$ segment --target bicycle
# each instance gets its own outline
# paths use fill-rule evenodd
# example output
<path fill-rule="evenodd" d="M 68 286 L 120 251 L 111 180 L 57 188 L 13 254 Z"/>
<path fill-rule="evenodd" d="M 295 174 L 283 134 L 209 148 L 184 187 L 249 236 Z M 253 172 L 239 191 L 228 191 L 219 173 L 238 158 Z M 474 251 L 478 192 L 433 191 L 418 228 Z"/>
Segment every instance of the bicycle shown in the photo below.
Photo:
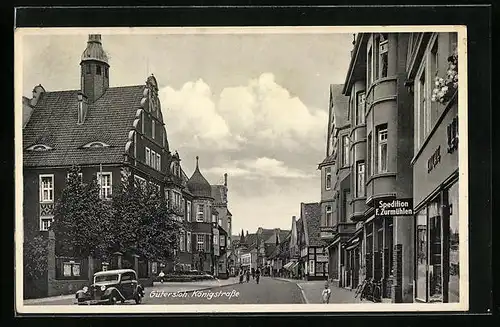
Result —
<path fill-rule="evenodd" d="M 372 301 L 375 302 L 379 303 L 382 301 L 381 294 L 381 287 L 382 285 L 380 281 L 375 281 L 377 282 L 373 282 L 373 286 Z"/>
<path fill-rule="evenodd" d="M 355 291 L 354 297 L 356 298 L 361 295 L 364 289 L 367 285 L 368 282 L 367 279 L 364 279 L 363 282 L 358 285 Z"/>

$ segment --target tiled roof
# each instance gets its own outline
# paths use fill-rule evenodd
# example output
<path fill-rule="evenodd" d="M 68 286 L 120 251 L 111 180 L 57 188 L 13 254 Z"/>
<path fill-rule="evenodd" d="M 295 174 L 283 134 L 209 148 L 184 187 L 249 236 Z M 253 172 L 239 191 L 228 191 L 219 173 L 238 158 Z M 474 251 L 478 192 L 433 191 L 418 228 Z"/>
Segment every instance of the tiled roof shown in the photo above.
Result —
<path fill-rule="evenodd" d="M 199 170 L 198 157 L 196 157 L 197 162 L 196 163 L 196 168 L 194 172 L 187 182 L 187 186 L 188 188 L 194 196 L 206 197 L 211 198 L 212 196 L 212 191 L 211 186 L 209 183 Z"/>
<path fill-rule="evenodd" d="M 277 247 L 276 244 L 272 243 L 267 243 L 269 244 L 265 244 L 264 248 L 266 257 L 270 257 L 275 251 Z"/>
<path fill-rule="evenodd" d="M 217 204 L 223 204 L 222 193 L 224 189 L 224 185 L 211 185 L 211 194 L 213 199 L 214 197 L 214 203 Z"/>
<path fill-rule="evenodd" d="M 331 155 L 325 158 L 318 166 L 318 168 L 321 168 L 321 166 L 329 164 L 334 164 L 335 162 L 335 154 L 331 154 Z"/>
<path fill-rule="evenodd" d="M 54 149 L 46 151 L 23 151 L 23 162 L 25 166 L 56 166 L 77 164 L 114 163 L 122 162 L 129 131 L 133 129 L 132 125 L 137 111 L 140 107 L 140 102 L 143 96 L 145 85 L 129 86 L 108 88 L 104 94 L 96 101 L 88 105 L 87 115 L 83 124 L 77 124 L 78 90 L 60 91 L 43 93 L 34 108 L 30 118 L 23 132 L 23 148 L 38 144 L 44 144 Z M 94 141 L 100 141 L 111 146 L 103 148 L 80 148 L 84 145 Z"/>
<path fill-rule="evenodd" d="M 302 216 L 304 219 L 305 230 L 309 246 L 320 246 L 324 245 L 324 241 L 320 237 L 321 212 L 321 205 L 318 203 L 305 203 L 303 205 Z"/>
<path fill-rule="evenodd" d="M 335 124 L 335 128 L 340 128 L 349 124 L 349 118 L 348 114 L 349 104 L 349 97 L 342 94 L 342 89 L 343 85 L 331 85 L 331 94 L 333 105 L 333 112 Z"/>

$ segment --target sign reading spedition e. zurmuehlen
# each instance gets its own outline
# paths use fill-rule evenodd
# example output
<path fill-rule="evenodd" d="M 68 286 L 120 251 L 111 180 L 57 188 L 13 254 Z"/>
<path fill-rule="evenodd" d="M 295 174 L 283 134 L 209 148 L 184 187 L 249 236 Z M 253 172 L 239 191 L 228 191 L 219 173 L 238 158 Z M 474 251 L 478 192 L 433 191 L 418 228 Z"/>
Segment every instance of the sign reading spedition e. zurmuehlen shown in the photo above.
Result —
<path fill-rule="evenodd" d="M 413 199 L 396 199 L 381 199 L 375 201 L 375 216 L 413 216 Z"/>

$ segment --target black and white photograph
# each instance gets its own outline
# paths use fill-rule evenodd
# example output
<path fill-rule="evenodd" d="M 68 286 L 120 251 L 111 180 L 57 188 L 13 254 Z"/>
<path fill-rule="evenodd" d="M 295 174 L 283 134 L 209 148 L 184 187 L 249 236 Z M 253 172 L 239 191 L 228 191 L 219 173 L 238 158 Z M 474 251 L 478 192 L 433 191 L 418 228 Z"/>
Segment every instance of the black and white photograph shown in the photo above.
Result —
<path fill-rule="evenodd" d="M 16 162 L 16 204 L 16 310 L 25 313 L 277 312 L 394 311 L 463 311 L 468 309 L 468 266 L 467 139 L 458 136 L 467 134 L 467 30 L 465 26 L 223 27 L 51 28 L 19 28 L 15 30 Z"/>

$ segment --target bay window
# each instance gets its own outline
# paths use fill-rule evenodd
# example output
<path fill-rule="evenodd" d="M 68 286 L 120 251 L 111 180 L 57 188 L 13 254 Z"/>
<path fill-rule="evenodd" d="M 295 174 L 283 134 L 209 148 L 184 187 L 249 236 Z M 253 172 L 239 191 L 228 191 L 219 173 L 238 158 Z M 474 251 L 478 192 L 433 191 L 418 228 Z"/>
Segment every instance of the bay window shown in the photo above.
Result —
<path fill-rule="evenodd" d="M 371 131 L 367 137 L 367 163 L 368 167 L 367 168 L 368 176 L 371 176 L 373 173 L 372 167 L 373 167 L 372 148 L 372 136 Z"/>

